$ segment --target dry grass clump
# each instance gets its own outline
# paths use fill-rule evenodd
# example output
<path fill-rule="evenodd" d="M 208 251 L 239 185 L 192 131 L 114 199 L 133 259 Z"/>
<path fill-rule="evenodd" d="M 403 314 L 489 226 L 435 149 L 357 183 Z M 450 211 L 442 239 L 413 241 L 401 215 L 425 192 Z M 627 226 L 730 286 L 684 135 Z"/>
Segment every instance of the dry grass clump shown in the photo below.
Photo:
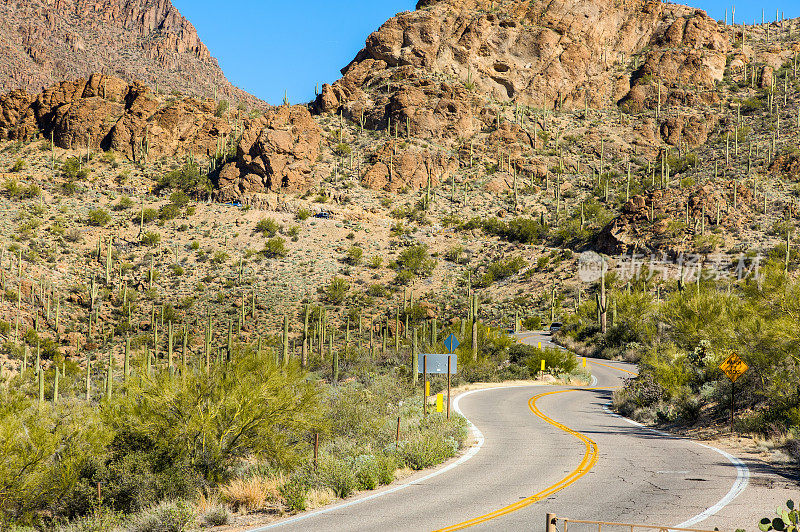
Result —
<path fill-rule="evenodd" d="M 242 509 L 249 511 L 263 510 L 267 508 L 279 508 L 283 502 L 283 498 L 280 493 L 279 486 L 283 483 L 283 479 L 279 477 L 252 476 L 248 478 L 237 478 L 220 487 L 220 497 L 235 511 Z"/>

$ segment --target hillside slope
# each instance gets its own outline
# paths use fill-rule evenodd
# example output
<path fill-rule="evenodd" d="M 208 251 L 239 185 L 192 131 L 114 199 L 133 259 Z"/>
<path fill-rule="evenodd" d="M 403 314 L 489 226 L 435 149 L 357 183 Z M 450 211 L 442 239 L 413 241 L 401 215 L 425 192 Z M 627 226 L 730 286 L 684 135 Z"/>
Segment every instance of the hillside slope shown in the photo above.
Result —
<path fill-rule="evenodd" d="M 169 0 L 2 0 L 0 7 L 0 93 L 21 89 L 34 94 L 61 81 L 88 76 L 95 72 L 118 76 L 129 81 L 137 80 L 168 93 L 175 91 L 198 97 L 216 97 L 244 103 L 249 106 L 264 107 L 263 101 L 231 85 L 208 49 L 201 41 L 193 25 L 179 13 Z"/>

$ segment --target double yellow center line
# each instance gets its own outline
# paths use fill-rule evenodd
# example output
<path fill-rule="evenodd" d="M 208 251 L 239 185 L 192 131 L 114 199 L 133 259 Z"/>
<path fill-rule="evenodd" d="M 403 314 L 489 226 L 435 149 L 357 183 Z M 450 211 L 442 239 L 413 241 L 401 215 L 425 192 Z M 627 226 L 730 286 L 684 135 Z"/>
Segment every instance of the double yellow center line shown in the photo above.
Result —
<path fill-rule="evenodd" d="M 542 413 L 536 404 L 539 399 L 546 396 L 583 390 L 592 390 L 604 388 L 581 388 L 541 393 L 531 398 L 528 403 L 530 410 L 538 417 L 559 429 L 572 435 L 584 443 L 585 447 L 585 452 L 582 460 L 576 469 L 557 483 L 531 496 L 494 511 L 442 529 L 436 532 L 444 532 L 464 529 L 519 510 L 537 502 L 569 486 L 588 473 L 595 465 L 599 457 L 597 445 L 594 441 L 581 433 L 572 429 Z M 624 372 L 636 376 L 634 372 L 618 367 L 594 361 L 592 363 L 608 368 Z"/>
<path fill-rule="evenodd" d="M 572 484 L 585 475 L 593 468 L 599 458 L 597 445 L 594 441 L 582 434 L 556 421 L 542 413 L 536 404 L 539 399 L 546 396 L 577 391 L 574 389 L 541 393 L 529 399 L 528 406 L 535 415 L 551 425 L 576 437 L 585 444 L 585 453 L 581 462 L 577 468 L 557 483 L 536 494 L 494 511 L 468 520 L 442 529 L 438 532 L 461 530 L 516 511 L 535 503 L 559 491 Z"/>

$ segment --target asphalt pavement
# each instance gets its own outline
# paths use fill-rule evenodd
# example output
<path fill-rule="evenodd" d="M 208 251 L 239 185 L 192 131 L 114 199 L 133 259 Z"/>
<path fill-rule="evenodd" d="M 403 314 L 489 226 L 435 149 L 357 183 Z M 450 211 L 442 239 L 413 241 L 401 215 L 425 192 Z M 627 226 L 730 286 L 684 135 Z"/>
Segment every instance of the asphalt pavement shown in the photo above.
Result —
<path fill-rule="evenodd" d="M 637 371 L 631 364 L 589 359 L 588 367 L 597 381 L 592 387 L 532 386 L 487 389 L 461 396 L 456 407 L 476 426 L 475 443 L 465 456 L 441 466 L 433 472 L 421 472 L 398 484 L 358 496 L 323 509 L 295 516 L 258 529 L 342 531 L 385 530 L 417 531 L 473 529 L 478 530 L 543 530 L 547 512 L 562 518 L 688 527 L 709 530 L 731 530 L 753 524 L 741 522 L 732 500 L 747 486 L 747 470 L 717 450 L 641 427 L 611 413 L 607 408 L 614 390 Z M 520 334 L 523 343 L 551 345 L 548 333 Z M 598 530 L 574 524 L 568 530 Z"/>

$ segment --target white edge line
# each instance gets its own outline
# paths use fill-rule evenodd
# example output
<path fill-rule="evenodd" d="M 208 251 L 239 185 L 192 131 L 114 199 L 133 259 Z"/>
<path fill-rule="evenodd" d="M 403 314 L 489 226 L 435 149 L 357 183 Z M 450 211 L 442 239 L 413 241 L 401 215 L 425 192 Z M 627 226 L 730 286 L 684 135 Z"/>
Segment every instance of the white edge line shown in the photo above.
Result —
<path fill-rule="evenodd" d="M 291 518 L 279 521 L 262 527 L 250 529 L 246 532 L 260 532 L 290 524 L 313 517 L 349 507 L 399 491 L 409 486 L 426 481 L 453 469 L 468 461 L 478 453 L 485 441 L 482 432 L 468 419 L 463 414 L 459 407 L 460 399 L 476 393 L 491 390 L 532 386 L 541 386 L 541 384 L 531 384 L 519 386 L 500 386 L 468 391 L 457 396 L 453 402 L 453 407 L 456 412 L 464 417 L 476 441 L 466 453 L 453 462 L 424 476 L 376 493 L 357 499 L 332 506 Z"/>
<path fill-rule="evenodd" d="M 750 474 L 749 468 L 738 458 L 726 452 L 715 447 L 692 440 L 647 427 L 642 424 L 615 413 L 611 411 L 607 404 L 602 407 L 607 413 L 628 423 L 667 438 L 687 441 L 716 452 L 725 457 L 737 470 L 737 477 L 728 493 L 715 504 L 707 509 L 682 523 L 674 526 L 677 528 L 686 528 L 690 526 L 695 525 L 716 514 L 742 493 L 748 486 Z"/>

